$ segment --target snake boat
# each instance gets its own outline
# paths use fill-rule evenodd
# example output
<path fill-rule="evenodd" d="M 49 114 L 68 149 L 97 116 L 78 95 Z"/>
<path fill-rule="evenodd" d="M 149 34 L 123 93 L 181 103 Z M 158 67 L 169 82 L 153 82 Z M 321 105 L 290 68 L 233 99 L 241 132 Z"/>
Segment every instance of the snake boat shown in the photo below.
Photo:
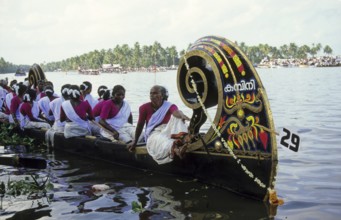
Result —
<path fill-rule="evenodd" d="M 185 159 L 175 158 L 173 162 L 159 166 L 148 153 L 145 146 L 138 146 L 135 153 L 128 152 L 125 144 L 114 142 L 90 136 L 66 139 L 62 133 L 55 133 L 53 143 L 54 149 L 123 165 L 165 173 L 195 178 L 202 182 L 220 187 L 257 200 L 268 200 L 268 190 L 274 187 L 277 163 L 277 150 L 273 119 L 265 89 L 253 65 L 237 45 L 225 38 L 214 36 L 207 36 L 199 39 L 192 44 L 180 61 L 177 73 L 177 85 L 179 94 L 185 105 L 193 110 L 193 114 L 190 123 L 189 129 L 191 133 L 199 134 L 197 139 L 189 145 Z M 36 85 L 39 80 L 46 80 L 45 75 L 39 65 L 34 64 L 29 71 L 29 79 L 31 83 Z M 25 130 L 26 134 L 40 141 L 44 141 L 46 131 L 34 129 Z M 204 123 L 211 123 L 209 130 L 203 133 L 200 129 Z M 214 117 L 210 117 L 206 111 L 210 108 L 216 109 Z"/>

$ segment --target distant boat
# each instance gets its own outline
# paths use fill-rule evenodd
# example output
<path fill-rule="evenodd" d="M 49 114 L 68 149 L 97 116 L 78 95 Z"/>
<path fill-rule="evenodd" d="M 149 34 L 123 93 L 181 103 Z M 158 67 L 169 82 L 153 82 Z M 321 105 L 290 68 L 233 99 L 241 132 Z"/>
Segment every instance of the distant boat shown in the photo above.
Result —
<path fill-rule="evenodd" d="M 15 74 L 15 76 L 26 76 L 26 73 L 24 69 L 22 68 L 18 68 Z"/>
<path fill-rule="evenodd" d="M 98 69 L 80 69 L 78 70 L 79 74 L 90 75 L 99 75 L 100 73 Z"/>

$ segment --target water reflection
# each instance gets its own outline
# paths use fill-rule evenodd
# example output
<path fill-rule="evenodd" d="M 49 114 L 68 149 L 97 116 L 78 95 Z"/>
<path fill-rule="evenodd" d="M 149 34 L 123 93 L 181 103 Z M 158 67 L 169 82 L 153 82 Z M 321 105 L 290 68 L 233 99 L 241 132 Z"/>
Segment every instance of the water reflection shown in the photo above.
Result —
<path fill-rule="evenodd" d="M 180 179 L 173 176 L 169 176 L 115 165 L 110 165 L 96 161 L 86 160 L 76 157 L 68 158 L 67 155 L 56 155 L 55 158 L 63 158 L 64 167 L 54 168 L 55 178 L 60 184 L 60 193 L 55 193 L 54 202 L 63 201 L 68 203 L 70 211 L 61 213 L 53 213 L 53 216 L 68 216 L 73 218 L 89 217 L 89 219 L 95 216 L 102 219 L 110 213 L 114 214 L 115 218 L 126 219 L 130 218 L 167 219 L 210 219 L 213 217 L 224 219 L 257 218 L 266 218 L 271 215 L 269 207 L 261 202 L 246 199 L 217 188 L 212 188 L 192 180 Z M 97 193 L 91 190 L 91 185 L 104 183 L 110 186 L 110 190 Z M 143 208 L 140 212 L 134 213 L 131 203 L 135 201 L 140 202 Z"/>
<path fill-rule="evenodd" d="M 49 167 L 50 178 L 54 185 L 52 204 L 44 203 L 27 206 L 24 200 L 16 201 L 4 211 L 0 218 L 9 219 L 27 219 L 22 216 L 30 216 L 30 219 L 216 219 L 267 219 L 277 211 L 272 209 L 262 202 L 247 199 L 226 191 L 199 183 L 194 180 L 175 177 L 106 163 L 63 154 L 57 152 L 51 157 L 59 166 Z M 107 184 L 111 189 L 101 192 L 94 192 L 91 187 L 95 184 Z M 132 202 L 137 202 L 141 204 L 142 209 L 133 212 Z"/>

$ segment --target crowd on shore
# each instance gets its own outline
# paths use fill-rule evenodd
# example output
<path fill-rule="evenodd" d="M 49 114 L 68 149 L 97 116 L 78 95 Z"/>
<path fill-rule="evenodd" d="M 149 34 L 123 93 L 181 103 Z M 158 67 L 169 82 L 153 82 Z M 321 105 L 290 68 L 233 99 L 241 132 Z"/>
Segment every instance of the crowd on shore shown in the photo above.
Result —
<path fill-rule="evenodd" d="M 139 111 L 139 118 L 136 126 L 134 126 L 130 105 L 125 99 L 126 89 L 121 85 L 116 85 L 111 89 L 104 85 L 99 86 L 97 91 L 98 99 L 92 95 L 92 85 L 88 80 L 79 85 L 64 84 L 60 89 L 60 96 L 56 93 L 52 82 L 43 80 L 38 81 L 36 85 L 30 85 L 29 81 L 19 82 L 13 80 L 9 83 L 7 79 L 0 79 L 0 122 L 5 123 L 12 123 L 17 130 L 34 129 L 46 129 L 46 145 L 53 145 L 54 134 L 57 132 L 64 133 L 65 138 L 92 135 L 105 140 L 127 144 L 127 150 L 134 151 L 137 143 L 145 143 L 149 153 L 157 163 L 161 164 L 171 162 L 175 155 L 182 158 L 186 151 L 188 143 L 194 138 L 194 134 L 188 134 L 188 128 L 185 122 L 190 119 L 182 113 L 175 104 L 168 102 L 168 93 L 165 87 L 158 85 L 153 86 L 150 91 L 150 101 L 140 106 Z"/>
<path fill-rule="evenodd" d="M 328 56 L 322 56 L 320 57 L 315 57 L 300 59 L 296 58 L 286 59 L 270 59 L 266 56 L 258 65 L 254 65 L 257 67 L 262 68 L 270 68 L 291 67 L 337 67 L 341 66 L 341 56 L 334 56 L 336 57 Z"/>

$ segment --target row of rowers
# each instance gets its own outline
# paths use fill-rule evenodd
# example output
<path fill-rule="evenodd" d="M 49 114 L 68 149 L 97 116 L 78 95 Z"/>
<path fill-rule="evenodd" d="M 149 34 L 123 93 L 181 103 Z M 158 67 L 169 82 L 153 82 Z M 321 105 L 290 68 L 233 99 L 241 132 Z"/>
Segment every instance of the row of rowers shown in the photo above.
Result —
<path fill-rule="evenodd" d="M 99 99 L 96 99 L 90 94 L 92 90 L 92 84 L 87 81 L 83 82 L 80 86 L 76 85 L 65 84 L 61 88 L 61 98 L 54 93 L 53 83 L 41 81 L 35 89 L 30 88 L 22 83 L 15 84 L 11 85 L 13 92 L 9 91 L 7 86 L 2 84 L 2 91 L 7 91 L 3 104 L 5 107 L 0 117 L 8 119 L 10 123 L 14 123 L 23 129 L 28 128 L 44 128 L 49 129 L 46 136 L 47 137 L 55 132 L 63 132 L 66 138 L 90 135 L 103 137 L 113 141 L 118 140 L 122 142 L 127 143 L 130 150 L 134 150 L 137 143 L 141 142 L 145 142 L 149 153 L 158 163 L 165 163 L 170 162 L 175 154 L 181 157 L 185 149 L 179 147 L 179 141 L 173 141 L 178 134 L 187 134 L 188 132 L 185 120 L 190 120 L 173 104 L 168 102 L 168 92 L 163 86 L 152 86 L 150 93 L 150 102 L 141 105 L 139 109 L 139 119 L 136 127 L 134 126 L 130 107 L 128 103 L 124 100 L 125 96 L 125 88 L 121 85 L 114 86 L 112 90 L 108 90 L 106 86 L 100 86 L 98 90 Z M 146 124 L 144 133 L 143 129 Z"/>
<path fill-rule="evenodd" d="M 22 129 L 29 128 L 41 128 L 52 129 L 58 132 L 63 132 L 66 138 L 78 136 L 92 135 L 96 136 L 101 135 L 105 137 L 119 139 L 124 142 L 128 142 L 132 140 L 131 134 L 132 116 L 129 104 L 124 100 L 125 94 L 125 88 L 120 85 L 115 86 L 111 91 L 105 86 L 100 86 L 98 90 L 98 100 L 91 95 L 92 85 L 89 81 L 82 82 L 81 86 L 66 84 L 61 87 L 61 98 L 56 94 L 52 83 L 48 81 L 39 81 L 37 88 L 33 89 L 23 83 L 13 84 L 11 81 L 12 86 L 8 87 L 2 84 L 2 100 L 3 100 L 1 117 L 18 126 Z M 122 127 L 128 127 L 120 135 L 118 131 Z"/>

